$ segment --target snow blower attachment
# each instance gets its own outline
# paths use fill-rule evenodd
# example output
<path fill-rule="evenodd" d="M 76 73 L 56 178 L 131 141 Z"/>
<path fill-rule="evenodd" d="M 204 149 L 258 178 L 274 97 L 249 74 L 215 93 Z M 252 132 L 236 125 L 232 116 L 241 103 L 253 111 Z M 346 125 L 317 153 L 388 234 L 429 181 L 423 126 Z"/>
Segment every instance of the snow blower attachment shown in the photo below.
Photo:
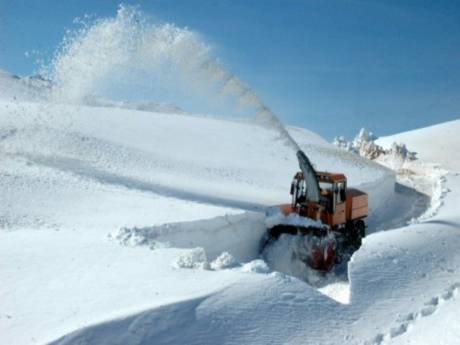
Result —
<path fill-rule="evenodd" d="M 301 236 L 302 250 L 297 254 L 301 260 L 314 269 L 325 271 L 329 271 L 335 263 L 340 262 L 343 253 L 350 253 L 358 249 L 365 234 L 366 225 L 364 221 L 368 213 L 368 194 L 355 189 L 347 188 L 347 181 L 346 176 L 340 173 L 316 172 L 306 155 L 299 149 L 297 156 L 301 171 L 296 173 L 291 184 L 291 190 L 292 200 L 291 204 L 280 205 L 267 211 L 268 227 L 268 240 L 265 247 L 270 246 L 282 235 Z"/>

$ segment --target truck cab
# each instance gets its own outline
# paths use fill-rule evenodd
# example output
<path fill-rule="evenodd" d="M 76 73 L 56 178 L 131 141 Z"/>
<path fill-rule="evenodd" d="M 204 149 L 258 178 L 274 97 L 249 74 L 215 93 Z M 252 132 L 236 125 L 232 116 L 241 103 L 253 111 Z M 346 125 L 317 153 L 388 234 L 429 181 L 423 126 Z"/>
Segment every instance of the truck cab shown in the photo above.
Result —
<path fill-rule="evenodd" d="M 310 218 L 320 220 L 324 223 L 334 228 L 338 228 L 353 225 L 358 220 L 365 218 L 368 213 L 368 198 L 367 194 L 356 189 L 347 188 L 347 179 L 345 175 L 340 173 L 322 172 L 316 172 L 316 175 L 320 191 L 320 199 L 318 203 L 310 202 L 307 198 L 307 186 L 302 172 L 298 172 L 294 177 L 291 185 L 292 205 L 294 207 L 300 208 L 300 213 Z"/>

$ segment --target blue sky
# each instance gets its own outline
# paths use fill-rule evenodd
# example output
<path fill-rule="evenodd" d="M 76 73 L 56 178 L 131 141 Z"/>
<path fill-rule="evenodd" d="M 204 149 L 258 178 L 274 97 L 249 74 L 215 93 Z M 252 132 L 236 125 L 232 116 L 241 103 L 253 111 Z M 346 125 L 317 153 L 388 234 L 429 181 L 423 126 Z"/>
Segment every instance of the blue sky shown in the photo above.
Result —
<path fill-rule="evenodd" d="M 341 133 L 351 138 L 361 127 L 367 127 L 379 135 L 403 131 L 460 117 L 460 1 L 286 1 L 258 0 L 174 1 L 158 0 L 150 1 L 123 2 L 140 5 L 143 11 L 163 21 L 173 22 L 180 26 L 186 26 L 203 34 L 214 46 L 219 57 L 229 69 L 246 81 L 281 118 L 286 123 L 310 128 L 329 139 Z M 71 28 L 73 19 L 84 14 L 95 14 L 99 16 L 113 16 L 120 1 L 82 0 L 53 1 L 45 0 L 0 0 L 0 68 L 19 74 L 31 74 L 36 67 L 33 58 L 26 58 L 24 52 L 38 50 L 46 57 L 52 53 L 61 40 L 66 28 Z"/>

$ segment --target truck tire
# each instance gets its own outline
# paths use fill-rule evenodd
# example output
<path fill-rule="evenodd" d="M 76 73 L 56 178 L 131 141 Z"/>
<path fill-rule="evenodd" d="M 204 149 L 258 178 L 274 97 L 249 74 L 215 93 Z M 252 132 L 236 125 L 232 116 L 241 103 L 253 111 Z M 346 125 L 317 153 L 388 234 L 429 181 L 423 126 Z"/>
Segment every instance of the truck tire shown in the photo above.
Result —
<path fill-rule="evenodd" d="M 366 235 L 366 226 L 364 221 L 362 220 L 358 220 L 357 223 L 357 228 L 358 228 L 360 232 L 361 238 L 364 238 Z"/>
<path fill-rule="evenodd" d="M 365 232 L 366 228 L 365 224 L 363 220 L 356 220 L 358 221 L 354 222 L 353 237 L 353 244 L 358 248 L 361 246 L 362 242 L 362 238 L 366 236 Z"/>

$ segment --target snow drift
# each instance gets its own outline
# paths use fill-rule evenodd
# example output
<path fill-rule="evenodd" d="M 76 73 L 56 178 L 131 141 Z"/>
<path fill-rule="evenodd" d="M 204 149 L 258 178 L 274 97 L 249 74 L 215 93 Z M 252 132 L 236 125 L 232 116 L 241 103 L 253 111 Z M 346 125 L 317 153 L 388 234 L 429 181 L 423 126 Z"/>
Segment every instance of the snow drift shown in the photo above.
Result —
<path fill-rule="evenodd" d="M 260 254 L 261 242 L 265 234 L 266 228 L 263 213 L 246 212 L 241 214 L 223 216 L 202 220 L 189 222 L 171 223 L 153 227 L 137 228 L 122 228 L 113 233 L 111 237 L 124 245 L 135 246 L 148 246 L 153 249 L 158 247 L 193 248 L 202 248 L 207 259 L 213 260 L 219 257 L 224 252 L 230 253 L 234 258 L 240 262 L 250 261 L 258 258 Z"/>

